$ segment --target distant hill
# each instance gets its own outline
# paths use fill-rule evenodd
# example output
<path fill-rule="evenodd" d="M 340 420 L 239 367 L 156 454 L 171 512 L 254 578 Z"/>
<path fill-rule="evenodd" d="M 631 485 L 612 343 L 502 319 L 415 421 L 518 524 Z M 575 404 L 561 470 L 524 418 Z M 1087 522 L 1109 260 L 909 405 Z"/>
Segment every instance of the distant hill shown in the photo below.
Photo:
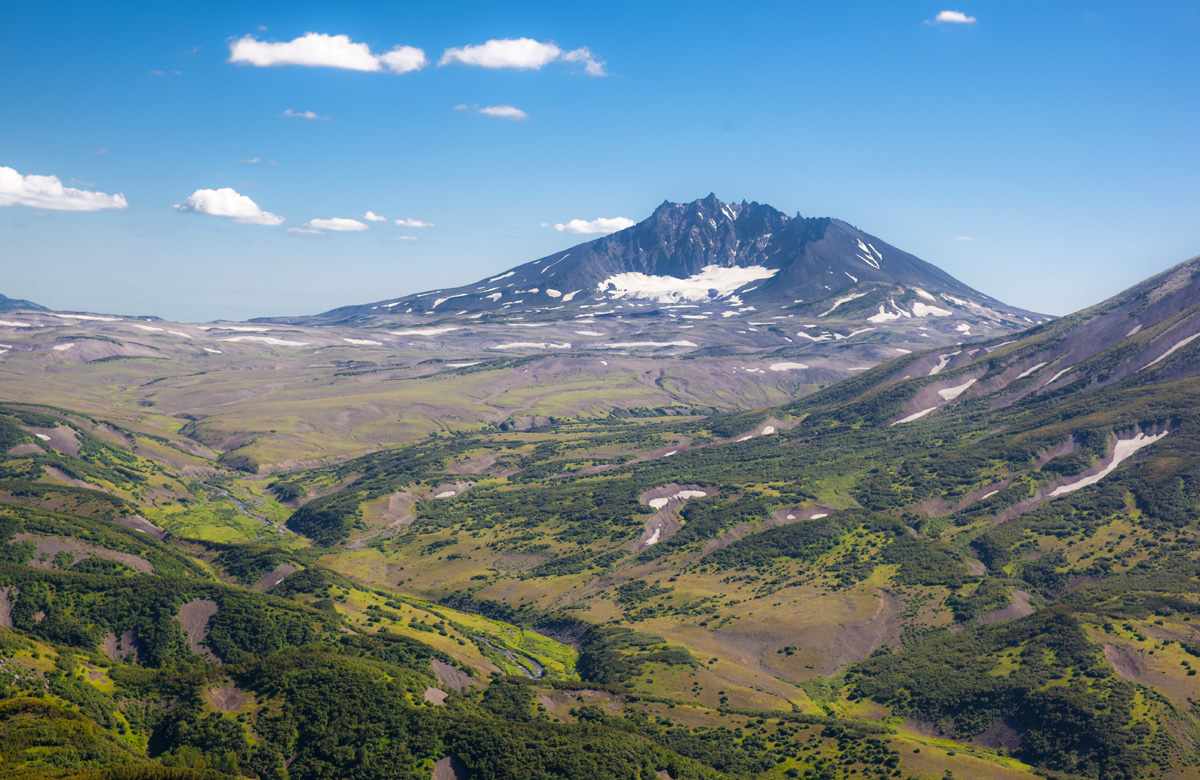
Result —
<path fill-rule="evenodd" d="M 25 300 L 10 298 L 0 294 L 0 312 L 20 310 L 50 311 L 47 307 Z"/>

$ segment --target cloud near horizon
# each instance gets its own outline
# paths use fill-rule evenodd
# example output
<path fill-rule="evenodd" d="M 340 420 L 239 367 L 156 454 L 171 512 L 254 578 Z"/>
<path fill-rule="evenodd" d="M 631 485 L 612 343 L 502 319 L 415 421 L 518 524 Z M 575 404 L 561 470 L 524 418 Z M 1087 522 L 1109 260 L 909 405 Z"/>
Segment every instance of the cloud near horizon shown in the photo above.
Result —
<path fill-rule="evenodd" d="M 326 67 L 367 72 L 379 72 L 385 70 L 401 74 L 419 70 L 429 63 L 424 50 L 412 46 L 400 45 L 382 54 L 374 54 L 367 43 L 355 43 L 346 35 L 330 35 L 322 33 L 309 32 L 302 36 L 286 42 L 260 41 L 252 35 L 247 35 L 230 43 L 229 62 L 260 67 L 270 67 L 290 65 L 313 67 Z"/>
<path fill-rule="evenodd" d="M 529 117 L 525 111 L 510 105 L 502 105 L 481 107 L 477 104 L 473 105 L 459 104 L 453 108 L 459 111 L 467 111 L 493 117 L 510 120 L 523 120 Z"/>
<path fill-rule="evenodd" d="M 289 108 L 283 112 L 283 116 L 291 118 L 298 118 L 310 120 L 316 120 L 329 121 L 330 117 L 322 116 L 310 110 L 299 112 Z"/>
<path fill-rule="evenodd" d="M 967 15 L 961 11 L 953 10 L 943 10 L 937 14 L 933 20 L 926 20 L 925 24 L 973 24 L 977 23 L 976 17 Z"/>
<path fill-rule="evenodd" d="M 634 220 L 623 217 L 615 217 L 611 218 L 599 218 L 592 220 L 573 219 L 564 224 L 560 223 L 553 225 L 553 229 L 560 232 L 585 235 L 590 234 L 609 234 L 632 226 L 636 224 Z M 550 227 L 549 223 L 542 223 L 542 227 Z"/>
<path fill-rule="evenodd" d="M 107 209 L 123 209 L 129 207 L 123 194 L 112 195 L 64 186 L 57 176 L 23 175 L 12 168 L 0 166 L 0 206 L 22 205 L 34 208 L 67 211 L 97 211 Z"/>
<path fill-rule="evenodd" d="M 554 43 L 545 43 L 529 38 L 513 39 L 493 39 L 480 44 L 446 49 L 438 62 L 439 67 L 451 64 L 458 64 L 495 69 L 508 68 L 523 70 L 531 69 L 537 70 L 556 60 L 583 65 L 586 73 L 592 76 L 603 76 L 608 75 L 604 67 L 606 63 L 595 57 L 586 46 L 566 52 Z"/>
<path fill-rule="evenodd" d="M 338 232 L 355 232 L 368 230 L 368 226 L 364 223 L 355 219 L 334 217 L 327 219 L 312 219 L 307 223 L 311 228 L 319 230 L 326 230 Z"/>
<path fill-rule="evenodd" d="M 231 188 L 214 189 L 198 189 L 181 204 L 174 205 L 175 209 L 181 212 L 202 214 L 227 218 L 241 224 L 253 224 L 269 226 L 277 226 L 286 221 L 284 217 L 263 210 L 250 198 L 240 194 Z"/>
<path fill-rule="evenodd" d="M 396 225 L 404 227 L 417 228 L 424 228 L 433 227 L 434 223 L 424 221 L 416 219 L 407 218 L 405 219 L 398 219 L 394 221 Z"/>

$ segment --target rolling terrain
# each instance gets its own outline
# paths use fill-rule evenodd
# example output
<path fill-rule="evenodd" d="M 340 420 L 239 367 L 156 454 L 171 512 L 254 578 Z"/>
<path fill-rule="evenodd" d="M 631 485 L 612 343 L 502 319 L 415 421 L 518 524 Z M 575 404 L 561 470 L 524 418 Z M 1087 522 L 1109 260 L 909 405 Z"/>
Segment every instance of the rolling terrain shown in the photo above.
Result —
<path fill-rule="evenodd" d="M 714 348 L 482 349 L 521 323 L 486 310 L 476 326 L 383 343 L 389 325 L 362 312 L 331 322 L 183 325 L 148 319 L 29 311 L 6 313 L 0 387 L 0 777 L 945 778 L 1135 778 L 1200 776 L 1200 579 L 1200 493 L 1200 258 L 1181 264 L 1091 308 L 1017 332 L 1014 321 L 956 339 L 889 331 L 876 352 L 839 357 L 826 342 L 772 350 L 752 342 L 742 355 L 715 348 L 738 317 L 701 319 Z M 752 204 L 731 210 L 733 227 L 752 216 L 789 231 L 776 215 Z M 774 262 L 753 249 L 737 268 Z"/>

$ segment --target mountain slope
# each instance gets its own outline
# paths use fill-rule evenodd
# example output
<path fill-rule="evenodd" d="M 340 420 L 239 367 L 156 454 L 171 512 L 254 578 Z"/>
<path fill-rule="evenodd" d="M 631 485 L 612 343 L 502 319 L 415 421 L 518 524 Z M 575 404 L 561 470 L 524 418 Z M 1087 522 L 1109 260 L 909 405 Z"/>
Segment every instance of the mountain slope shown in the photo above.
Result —
<path fill-rule="evenodd" d="M 0 312 L 4 312 L 20 310 L 35 311 L 49 311 L 46 307 L 40 305 L 26 300 L 14 299 L 8 297 L 0 294 Z"/>
<path fill-rule="evenodd" d="M 468 285 L 338 309 L 293 323 L 359 325 L 408 325 L 436 321 L 479 327 L 499 318 L 548 323 L 598 318 L 629 319 L 661 331 L 681 326 L 747 336 L 753 345 L 782 347 L 779 336 L 754 337 L 748 326 L 790 327 L 789 318 L 809 318 L 797 335 L 805 344 L 840 341 L 871 333 L 870 340 L 951 343 L 969 335 L 1013 332 L 1048 319 L 1041 315 L 1010 307 L 967 286 L 941 270 L 837 219 L 792 217 L 759 203 L 726 204 L 711 195 L 688 204 L 663 203 L 645 220 L 629 228 L 531 262 Z"/>

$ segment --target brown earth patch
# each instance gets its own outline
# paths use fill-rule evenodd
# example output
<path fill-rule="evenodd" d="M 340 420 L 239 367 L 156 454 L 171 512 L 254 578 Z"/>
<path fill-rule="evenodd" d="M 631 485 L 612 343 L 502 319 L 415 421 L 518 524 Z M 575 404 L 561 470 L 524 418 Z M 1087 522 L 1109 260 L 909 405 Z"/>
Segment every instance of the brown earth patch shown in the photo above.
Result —
<path fill-rule="evenodd" d="M 228 682 L 220 686 L 206 691 L 205 699 L 216 709 L 222 712 L 232 712 L 242 707 L 247 698 L 247 692 L 231 682 Z"/>
<path fill-rule="evenodd" d="M 122 638 L 118 638 L 113 632 L 109 632 L 102 641 L 102 650 L 111 660 L 119 662 L 127 662 L 130 658 L 135 663 L 139 660 L 141 648 L 136 636 L 136 632 L 132 629 L 128 629 L 123 632 Z"/>
<path fill-rule="evenodd" d="M 1145 662 L 1141 652 L 1123 645 L 1103 643 L 1104 655 L 1119 676 L 1128 681 L 1140 682 L 1146 672 Z"/>
<path fill-rule="evenodd" d="M 265 592 L 278 585 L 289 575 L 299 571 L 299 568 L 289 563 L 281 563 L 273 570 L 263 575 L 259 581 L 253 588 L 258 592 Z"/>
<path fill-rule="evenodd" d="M 43 467 L 46 474 L 54 479 L 71 486 L 105 492 L 104 489 L 82 480 L 72 477 L 63 471 L 53 466 L 47 465 Z"/>
<path fill-rule="evenodd" d="M 152 523 L 141 516 L 136 514 L 124 517 L 114 521 L 119 525 L 129 528 L 136 531 L 145 533 L 160 541 L 166 538 L 167 532 Z"/>
<path fill-rule="evenodd" d="M 990 624 L 1020 618 L 1033 614 L 1037 610 L 1029 601 L 1031 593 L 1021 590 L 1013 590 L 1014 603 L 987 613 L 979 618 L 980 624 Z"/>
<path fill-rule="evenodd" d="M 454 463 L 447 466 L 447 472 L 455 474 L 462 474 L 477 475 L 485 472 L 494 465 L 500 456 L 501 452 L 494 450 L 490 450 L 480 455 L 461 463 Z"/>
<path fill-rule="evenodd" d="M 1016 724 L 1003 719 L 999 719 L 994 722 L 984 731 L 969 740 L 970 743 L 994 750 L 1015 750 L 1019 748 L 1024 734 L 1024 729 L 1019 729 Z"/>
<path fill-rule="evenodd" d="M 469 780 L 470 773 L 466 766 L 460 761 L 456 755 L 450 754 L 438 760 L 434 765 L 431 780 Z"/>
<path fill-rule="evenodd" d="M 181 606 L 177 617 L 182 625 L 185 639 L 191 651 L 215 663 L 221 662 L 210 649 L 203 644 L 209 632 L 208 623 L 212 616 L 216 614 L 219 608 L 217 603 L 210 599 L 196 598 Z"/>
<path fill-rule="evenodd" d="M 15 446 L 8 451 L 8 454 L 13 456 L 34 455 L 40 454 L 44 452 L 42 448 L 32 443 L 27 442 Z"/>
<path fill-rule="evenodd" d="M 830 661 L 836 669 L 864 660 L 875 650 L 885 644 L 894 645 L 899 642 L 902 626 L 897 616 L 903 607 L 902 603 L 886 590 L 877 590 L 878 600 L 875 611 L 871 618 L 860 624 L 842 628 L 835 633 Z"/>
<path fill-rule="evenodd" d="M 717 494 L 716 490 L 697 485 L 672 483 L 643 492 L 639 497 L 639 502 L 651 506 L 666 499 L 666 503 L 658 506 L 656 513 L 646 520 L 644 532 L 634 544 L 632 550 L 639 551 L 669 538 L 681 527 L 679 512 L 687 502 L 695 498 L 706 498 Z M 690 496 L 684 499 L 676 496 L 685 491 L 703 493 L 703 496 Z"/>
<path fill-rule="evenodd" d="M 20 592 L 15 586 L 0 587 L 0 626 L 7 628 L 13 628 L 11 616 L 11 611 Z"/>
<path fill-rule="evenodd" d="M 79 457 L 80 451 L 80 445 L 76 431 L 69 427 L 60 425 L 53 428 L 35 427 L 29 426 L 24 429 L 30 433 L 42 437 L 46 437 L 45 441 L 58 452 L 75 457 Z"/>
<path fill-rule="evenodd" d="M 715 551 L 726 547 L 750 533 L 755 531 L 810 520 L 817 516 L 827 516 L 834 511 L 826 507 L 816 506 L 812 507 L 778 509 L 773 512 L 770 518 L 757 524 L 741 524 L 734 527 L 717 538 L 707 541 L 703 549 L 703 555 L 707 555 Z"/>
<path fill-rule="evenodd" d="M 136 571 L 144 573 L 153 573 L 153 568 L 149 561 L 133 554 L 114 551 L 65 537 L 55 536 L 39 536 L 25 532 L 13 537 L 10 543 L 18 543 L 32 540 L 35 544 L 34 556 L 29 565 L 36 568 L 49 569 L 54 568 L 53 557 L 60 552 L 68 552 L 74 555 L 76 562 L 91 557 L 96 557 L 116 561 Z"/>
<path fill-rule="evenodd" d="M 429 703 L 439 706 L 444 705 L 449 693 L 445 691 L 437 688 L 427 687 L 424 692 L 424 700 Z"/>
<path fill-rule="evenodd" d="M 450 689 L 460 693 L 464 692 L 468 687 L 478 682 L 474 677 L 449 664 L 434 658 L 431 662 L 431 666 L 440 684 Z"/>

